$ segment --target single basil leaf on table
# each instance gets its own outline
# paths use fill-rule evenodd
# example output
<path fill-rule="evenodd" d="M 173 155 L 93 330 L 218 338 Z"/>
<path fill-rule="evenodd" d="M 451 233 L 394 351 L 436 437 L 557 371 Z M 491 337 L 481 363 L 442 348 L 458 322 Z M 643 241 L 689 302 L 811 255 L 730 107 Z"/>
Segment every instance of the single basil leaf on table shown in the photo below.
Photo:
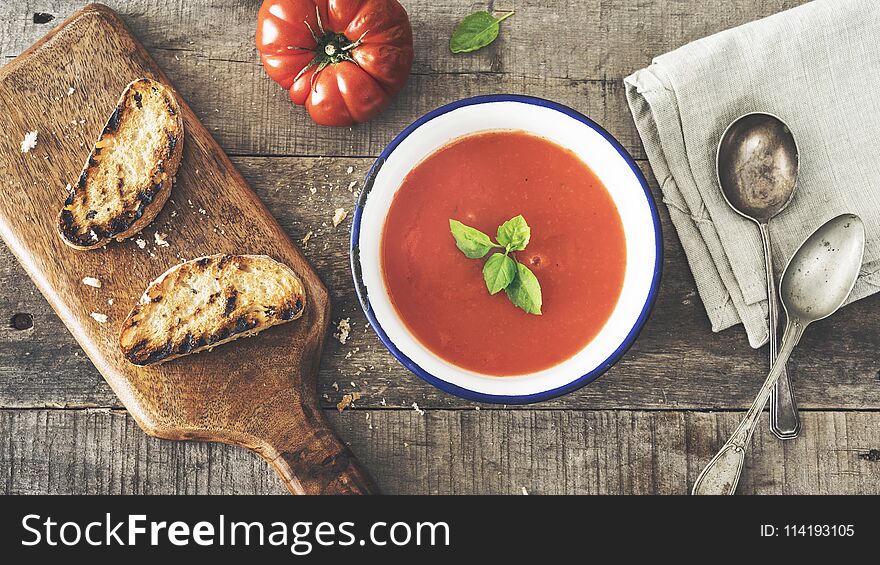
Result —
<path fill-rule="evenodd" d="M 510 12 L 498 18 L 485 11 L 479 11 L 471 14 L 463 19 L 455 29 L 450 41 L 450 50 L 454 53 L 462 53 L 475 51 L 492 43 L 498 36 L 500 27 L 499 23 L 511 16 L 515 12 Z"/>
<path fill-rule="evenodd" d="M 542 299 L 541 287 L 537 279 L 530 269 L 520 263 L 516 262 L 516 267 L 517 273 L 515 279 L 507 286 L 505 290 L 509 298 L 513 304 L 530 314 L 541 315 Z"/>
<path fill-rule="evenodd" d="M 456 220 L 449 220 L 450 230 L 455 240 L 457 248 L 467 257 L 473 259 L 483 258 L 492 248 L 497 247 L 486 234 L 476 229 L 466 225 Z"/>
<path fill-rule="evenodd" d="M 484 279 L 489 292 L 493 295 L 508 287 L 517 275 L 517 270 L 515 261 L 504 253 L 494 253 L 485 264 L 483 270 Z"/>
<path fill-rule="evenodd" d="M 507 221 L 498 228 L 497 235 L 497 240 L 500 245 L 505 247 L 510 251 L 517 251 L 524 250 L 528 244 L 530 239 L 530 228 L 521 214 Z"/>

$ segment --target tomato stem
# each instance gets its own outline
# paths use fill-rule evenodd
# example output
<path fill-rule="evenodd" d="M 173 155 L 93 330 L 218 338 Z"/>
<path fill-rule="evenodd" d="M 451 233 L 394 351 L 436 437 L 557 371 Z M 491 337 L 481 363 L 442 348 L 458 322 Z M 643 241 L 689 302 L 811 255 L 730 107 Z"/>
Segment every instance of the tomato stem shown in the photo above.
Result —
<path fill-rule="evenodd" d="M 346 46 L 342 47 L 342 51 L 348 51 L 357 47 L 362 44 L 364 38 L 367 34 L 369 30 L 367 30 L 355 41 Z"/>
<path fill-rule="evenodd" d="M 321 32 L 321 36 L 316 35 L 308 21 L 304 19 L 304 23 L 309 30 L 316 44 L 315 49 L 308 50 L 315 53 L 314 58 L 294 77 L 294 83 L 311 69 L 317 67 L 310 79 L 310 88 L 314 88 L 317 76 L 327 65 L 349 62 L 359 65 L 349 52 L 362 44 L 369 30 L 364 32 L 357 40 L 352 41 L 343 33 L 326 32 L 321 21 L 320 13 L 316 11 L 318 27 Z M 293 49 L 302 49 L 297 47 Z"/>
<path fill-rule="evenodd" d="M 315 33 L 313 29 L 310 25 L 307 20 L 302 21 L 306 26 L 310 32 L 311 35 L 315 42 L 319 42 L 320 40 L 319 38 Z"/>
<path fill-rule="evenodd" d="M 322 35 L 325 35 L 326 33 L 323 27 L 321 18 L 320 11 L 317 5 L 316 6 L 316 15 L 318 28 Z"/>

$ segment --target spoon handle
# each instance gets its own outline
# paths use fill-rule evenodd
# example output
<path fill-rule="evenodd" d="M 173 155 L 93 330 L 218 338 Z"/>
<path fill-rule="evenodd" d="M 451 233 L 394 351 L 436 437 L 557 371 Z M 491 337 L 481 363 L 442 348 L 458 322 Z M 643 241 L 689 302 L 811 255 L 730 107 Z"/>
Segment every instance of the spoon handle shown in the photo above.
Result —
<path fill-rule="evenodd" d="M 801 424 L 787 368 L 784 364 L 779 379 L 772 392 L 770 403 L 770 430 L 778 438 L 783 440 L 796 438 L 799 433 Z M 769 316 L 769 344 L 770 366 L 772 367 L 778 357 L 779 303 L 777 287 L 775 281 L 768 223 L 759 223 L 762 240 L 765 261 L 766 281 L 768 292 Z"/>
<path fill-rule="evenodd" d="M 745 457 L 745 452 L 772 390 L 782 373 L 784 366 L 801 337 L 806 326 L 802 322 L 789 320 L 782 341 L 782 348 L 761 389 L 746 415 L 735 431 L 717 454 L 701 472 L 694 485 L 692 495 L 734 495 L 739 480 Z"/>

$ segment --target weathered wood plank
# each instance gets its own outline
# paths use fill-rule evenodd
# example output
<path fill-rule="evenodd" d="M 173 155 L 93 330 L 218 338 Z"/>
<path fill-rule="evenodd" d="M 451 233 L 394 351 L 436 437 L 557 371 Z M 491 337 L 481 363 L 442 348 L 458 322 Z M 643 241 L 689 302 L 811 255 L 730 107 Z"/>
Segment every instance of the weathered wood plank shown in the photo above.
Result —
<path fill-rule="evenodd" d="M 334 405 L 345 392 L 360 391 L 362 407 L 409 407 L 413 401 L 430 408 L 469 407 L 473 404 L 442 393 L 410 374 L 390 356 L 366 324 L 354 294 L 348 262 L 349 220 L 334 230 L 330 221 L 335 207 L 351 208 L 360 182 L 372 159 L 312 158 L 239 158 L 234 161 L 292 238 L 299 241 L 308 231 L 314 232 L 304 251 L 332 293 L 334 321 L 350 317 L 354 331 L 346 346 L 330 339 L 322 361 L 318 391 L 327 407 Z M 699 409 L 722 409 L 748 406 L 764 375 L 765 352 L 750 349 L 740 328 L 713 335 L 676 236 L 661 206 L 666 252 L 663 282 L 656 307 L 640 339 L 618 365 L 599 381 L 566 397 L 540 404 L 540 408 Z M 118 401 L 5 247 L 0 246 L 0 407 L 118 406 Z M 880 334 L 874 330 L 880 323 L 880 297 L 873 297 L 847 307 L 839 314 L 812 327 L 795 354 L 791 365 L 800 404 L 807 409 L 880 408 L 879 360 L 868 352 L 880 350 Z M 33 329 L 15 331 L 10 322 L 15 313 L 29 313 L 35 321 Z M 654 192 L 659 192 L 649 173 Z"/>
<path fill-rule="evenodd" d="M 413 411 L 354 411 L 332 416 L 336 426 L 387 493 L 478 494 L 521 494 L 523 487 L 531 494 L 685 494 L 714 451 L 738 423 L 741 413 L 707 413 L 600 411 L 429 411 L 423 416 Z M 284 493 L 284 489 L 269 468 L 254 455 L 234 447 L 202 443 L 166 442 L 145 437 L 125 412 L 74 410 L 0 410 L 0 492 L 7 494 L 39 493 L 142 494 L 179 493 Z M 880 421 L 880 413 L 805 412 L 803 416 L 807 433 L 796 441 L 781 443 L 762 428 L 756 436 L 738 492 L 753 494 L 880 494 L 880 463 L 868 455 L 880 447 L 876 434 Z"/>
<path fill-rule="evenodd" d="M 421 0 L 405 2 L 416 30 L 416 56 L 412 81 L 385 113 L 371 123 L 344 130 L 315 126 L 262 71 L 254 47 L 255 19 L 259 1 L 225 0 L 195 9 L 183 0 L 132 0 L 106 2 L 118 11 L 159 62 L 227 152 L 248 155 L 377 155 L 391 137 L 429 109 L 465 96 L 503 92 L 523 93 L 557 100 L 592 117 L 612 133 L 638 158 L 644 156 L 625 102 L 622 78 L 650 62 L 651 58 L 697 38 L 799 4 L 804 0 L 739 0 L 721 6 L 689 0 L 664 1 L 606 0 L 580 0 L 563 4 L 521 0 L 496 5 L 497 10 L 516 9 L 516 16 L 505 21 L 500 40 L 487 49 L 470 55 L 452 56 L 448 51 L 448 38 L 458 18 L 474 9 L 487 7 L 485 3 Z M 52 0 L 38 3 L 11 2 L 0 8 L 0 55 L 15 56 L 81 5 L 77 0 Z M 46 25 L 32 22 L 34 11 L 49 12 L 57 17 Z"/>
<path fill-rule="evenodd" d="M 411 19 L 417 56 L 413 66 L 416 73 L 505 72 L 569 78 L 574 80 L 615 78 L 631 71 L 633 62 L 649 62 L 651 57 L 698 38 L 802 4 L 808 0 L 736 0 L 723 4 L 690 0 L 569 0 L 563 3 L 534 0 L 513 0 L 486 2 L 467 0 L 401 0 Z M 189 0 L 107 0 L 103 2 L 123 15 L 146 47 L 153 49 L 172 49 L 209 58 L 249 62 L 257 60 L 254 44 L 257 11 L 262 0 L 217 0 L 196 7 Z M 38 2 L 17 0 L 0 7 L 0 19 L 5 21 L 0 42 L 0 53 L 16 55 L 84 4 L 78 0 L 42 0 Z M 514 10 L 516 16 L 505 21 L 502 34 L 493 46 L 472 54 L 453 56 L 448 51 L 449 38 L 457 22 L 466 14 L 492 6 L 499 12 Z M 56 18 L 44 24 L 34 22 L 33 12 L 47 12 Z"/>

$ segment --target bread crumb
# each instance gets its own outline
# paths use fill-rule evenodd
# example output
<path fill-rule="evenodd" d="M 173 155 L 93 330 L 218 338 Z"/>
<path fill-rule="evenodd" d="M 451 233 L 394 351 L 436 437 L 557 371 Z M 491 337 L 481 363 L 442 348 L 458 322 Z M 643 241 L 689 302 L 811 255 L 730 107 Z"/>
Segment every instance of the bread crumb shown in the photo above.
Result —
<path fill-rule="evenodd" d="M 333 337 L 337 339 L 341 344 L 345 344 L 350 334 L 351 330 L 350 322 L 350 318 L 344 318 L 339 321 L 337 325 L 338 332 L 334 333 Z"/>
<path fill-rule="evenodd" d="M 165 239 L 164 235 L 157 231 L 154 235 L 154 239 L 157 246 L 162 247 L 168 247 L 169 243 Z"/>
<path fill-rule="evenodd" d="M 96 288 L 101 288 L 102 284 L 100 280 L 94 277 L 85 277 L 82 279 L 82 283 L 88 286 Z"/>
<path fill-rule="evenodd" d="M 412 404 L 412 408 L 420 415 L 424 415 L 425 413 L 425 411 L 420 408 L 416 402 L 413 402 Z"/>
<path fill-rule="evenodd" d="M 107 317 L 104 313 L 91 312 L 90 315 L 94 320 L 102 324 L 107 322 Z"/>
<path fill-rule="evenodd" d="M 521 486 L 522 494 L 523 495 L 529 495 L 529 493 L 525 486 L 523 486 L 522 488 Z"/>
<path fill-rule="evenodd" d="M 309 189 L 309 190 L 312 195 L 316 194 L 317 190 L 317 188 L 313 186 L 312 185 Z"/>
<path fill-rule="evenodd" d="M 344 208 L 338 208 L 334 211 L 334 215 L 332 221 L 334 227 L 336 227 L 345 220 L 348 214 Z"/>
<path fill-rule="evenodd" d="M 348 188 L 349 192 L 353 192 L 353 188 L 357 185 L 357 181 L 351 181 L 348 186 Z"/>
<path fill-rule="evenodd" d="M 349 175 L 350 174 L 352 173 L 354 169 L 353 166 L 349 166 L 346 171 Z"/>
<path fill-rule="evenodd" d="M 110 298 L 107 302 L 109 306 L 112 306 L 114 302 L 114 299 Z"/>
<path fill-rule="evenodd" d="M 301 240 L 301 244 L 305 247 L 313 236 L 313 231 L 309 230 L 304 236 Z"/>
<path fill-rule="evenodd" d="M 342 399 L 337 405 L 337 410 L 341 413 L 355 401 L 361 398 L 361 394 L 358 392 L 354 392 L 349 394 L 345 394 Z"/>
<path fill-rule="evenodd" d="M 21 143 L 21 153 L 25 154 L 26 153 L 35 148 L 37 144 L 38 132 L 36 130 L 26 133 Z"/>
<path fill-rule="evenodd" d="M 136 238 L 135 242 L 140 249 L 145 249 L 146 245 L 146 241 L 141 238 Z"/>
<path fill-rule="evenodd" d="M 67 96 L 71 96 L 75 91 L 75 88 L 71 87 L 69 87 L 67 92 Z"/>

